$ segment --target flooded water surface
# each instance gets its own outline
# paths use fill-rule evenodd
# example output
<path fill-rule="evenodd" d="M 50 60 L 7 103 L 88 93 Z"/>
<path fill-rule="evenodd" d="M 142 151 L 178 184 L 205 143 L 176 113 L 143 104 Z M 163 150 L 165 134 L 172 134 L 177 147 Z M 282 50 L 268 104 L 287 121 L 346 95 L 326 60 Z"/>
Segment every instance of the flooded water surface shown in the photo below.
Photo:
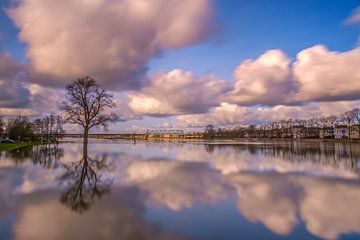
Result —
<path fill-rule="evenodd" d="M 86 145 L 76 142 L 47 146 L 34 146 L 0 154 L 0 239 L 190 239 L 360 239 L 360 143 L 302 143 L 296 142 L 227 144 L 183 142 L 159 142 L 147 141 L 134 143 L 123 141 L 112 142 L 94 141 Z"/>

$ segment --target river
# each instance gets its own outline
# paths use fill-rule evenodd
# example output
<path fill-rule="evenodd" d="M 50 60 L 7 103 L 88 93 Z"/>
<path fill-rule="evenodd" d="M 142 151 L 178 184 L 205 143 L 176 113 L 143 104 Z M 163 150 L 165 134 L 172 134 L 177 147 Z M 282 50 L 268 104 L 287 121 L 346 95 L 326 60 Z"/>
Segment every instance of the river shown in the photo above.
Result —
<path fill-rule="evenodd" d="M 28 147 L 0 154 L 0 239 L 180 239 L 360 239 L 360 143 L 309 143 L 293 142 L 259 143 L 155 141 L 118 141 L 90 140 L 88 145 L 73 141 L 56 145 Z"/>

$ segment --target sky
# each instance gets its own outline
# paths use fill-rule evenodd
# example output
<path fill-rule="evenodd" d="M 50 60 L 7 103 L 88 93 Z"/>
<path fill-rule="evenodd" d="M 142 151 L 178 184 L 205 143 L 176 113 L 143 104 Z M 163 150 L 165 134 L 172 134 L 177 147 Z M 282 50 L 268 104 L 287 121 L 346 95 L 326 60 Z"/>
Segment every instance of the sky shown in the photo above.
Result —
<path fill-rule="evenodd" d="M 236 1 L 212 0 L 0 0 L 0 115 L 8 116 L 25 115 L 35 117 L 58 112 L 58 105 L 63 99 L 64 87 L 76 78 L 87 75 L 95 78 L 104 88 L 113 93 L 117 106 L 115 110 L 122 121 L 112 126 L 110 130 L 122 132 L 153 128 L 170 128 L 185 129 L 200 128 L 208 124 L 219 126 L 259 123 L 292 118 L 304 119 L 342 113 L 360 105 L 360 0 L 304 0 L 300 1 L 272 0 L 242 0 Z"/>

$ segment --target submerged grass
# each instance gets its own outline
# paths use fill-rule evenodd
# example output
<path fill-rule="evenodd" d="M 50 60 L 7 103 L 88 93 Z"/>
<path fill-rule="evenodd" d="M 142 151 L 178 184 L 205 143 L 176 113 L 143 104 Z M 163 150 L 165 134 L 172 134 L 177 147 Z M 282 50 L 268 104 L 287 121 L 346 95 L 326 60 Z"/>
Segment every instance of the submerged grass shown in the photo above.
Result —
<path fill-rule="evenodd" d="M 25 143 L 0 143 L 0 152 L 5 151 L 9 151 L 20 148 L 33 145 L 33 143 L 29 142 Z"/>

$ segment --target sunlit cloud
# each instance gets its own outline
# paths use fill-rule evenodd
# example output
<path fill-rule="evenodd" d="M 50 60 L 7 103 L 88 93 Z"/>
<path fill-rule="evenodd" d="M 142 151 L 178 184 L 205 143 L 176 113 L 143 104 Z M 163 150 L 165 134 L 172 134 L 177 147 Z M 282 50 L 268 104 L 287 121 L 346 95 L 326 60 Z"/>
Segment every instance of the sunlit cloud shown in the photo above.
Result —
<path fill-rule="evenodd" d="M 177 69 L 167 73 L 158 74 L 152 78 L 148 86 L 137 93 L 129 94 L 129 106 L 134 111 L 140 114 L 153 116 L 172 115 L 195 113 L 206 113 L 210 107 L 219 105 L 219 97 L 229 89 L 227 82 L 219 79 L 213 76 L 203 76 L 199 77 L 190 72 L 185 72 Z"/>
<path fill-rule="evenodd" d="M 30 69 L 33 81 L 44 84 L 63 86 L 72 79 L 87 74 L 98 79 L 104 86 L 119 89 L 134 89 L 142 86 L 147 70 L 146 65 L 150 59 L 169 49 L 173 49 L 197 43 L 205 39 L 214 29 L 214 17 L 212 5 L 210 0 L 156 0 L 152 1 L 136 0 L 113 1 L 115 0 L 101 1 L 91 0 L 87 1 L 69 0 L 60 1 L 52 0 L 20 0 L 16 6 L 7 10 L 8 14 L 20 30 L 19 38 L 28 45 L 27 56 L 30 61 Z"/>
<path fill-rule="evenodd" d="M 239 106 L 235 104 L 223 103 L 218 107 L 212 108 L 209 112 L 205 114 L 183 115 L 176 118 L 178 126 L 185 127 L 201 127 L 210 124 L 223 126 L 237 124 L 244 124 L 244 125 L 256 123 L 275 121 L 286 119 L 309 119 L 314 117 L 327 116 L 334 114 L 342 113 L 360 105 L 360 101 L 339 101 L 337 102 L 312 102 L 307 104 L 296 106 L 278 105 L 270 107 L 262 106 L 247 107 Z"/>
<path fill-rule="evenodd" d="M 236 68 L 234 73 L 235 83 L 235 89 L 224 99 L 231 103 L 235 103 L 241 105 L 254 105 L 259 104 L 272 105 L 281 104 L 287 102 L 290 95 L 294 87 L 294 82 L 291 77 L 290 60 L 281 50 L 270 50 L 265 53 L 255 60 L 248 59 L 243 62 Z"/>

